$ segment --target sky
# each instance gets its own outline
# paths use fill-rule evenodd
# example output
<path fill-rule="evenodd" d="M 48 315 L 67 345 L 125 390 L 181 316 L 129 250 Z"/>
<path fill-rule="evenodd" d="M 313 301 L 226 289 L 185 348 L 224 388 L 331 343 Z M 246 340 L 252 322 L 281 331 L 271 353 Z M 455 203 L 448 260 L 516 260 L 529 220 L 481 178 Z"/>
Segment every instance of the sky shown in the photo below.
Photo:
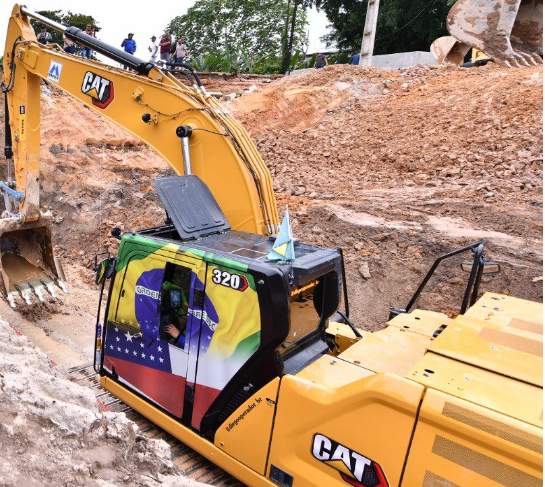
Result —
<path fill-rule="evenodd" d="M 85 13 L 93 16 L 101 28 L 98 37 L 109 44 L 118 47 L 129 32 L 134 32 L 137 45 L 136 56 L 146 59 L 149 53 L 147 49 L 152 35 L 160 36 L 166 26 L 175 16 L 184 14 L 188 8 L 194 4 L 196 0 L 164 0 L 156 5 L 152 2 L 141 2 L 144 6 L 157 6 L 146 12 L 146 8 L 140 6 L 140 2 L 121 0 L 96 0 L 92 2 L 83 4 L 72 0 L 27 0 L 25 3 L 30 10 L 71 10 L 76 13 Z M 324 13 L 310 10 L 308 16 L 309 28 L 309 53 L 317 52 L 325 48 L 320 39 L 327 31 L 327 19 Z M 7 0 L 1 0 L 0 5 L 0 38 L 4 38 L 9 18 L 14 4 Z"/>

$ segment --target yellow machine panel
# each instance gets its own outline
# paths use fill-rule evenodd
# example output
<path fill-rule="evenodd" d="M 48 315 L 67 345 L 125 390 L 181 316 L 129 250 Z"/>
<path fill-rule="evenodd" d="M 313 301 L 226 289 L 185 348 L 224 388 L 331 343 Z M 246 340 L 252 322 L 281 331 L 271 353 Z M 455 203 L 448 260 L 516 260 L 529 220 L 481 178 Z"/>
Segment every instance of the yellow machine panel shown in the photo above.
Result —
<path fill-rule="evenodd" d="M 362 468 L 358 469 L 358 462 L 349 461 L 356 458 L 366 465 L 379 465 L 388 483 L 380 483 L 392 487 L 398 485 L 424 387 L 411 381 L 389 374 L 376 374 L 344 385 L 324 387 L 297 376 L 285 376 L 281 383 L 267 475 L 277 469 L 297 478 L 293 485 L 298 487 L 325 486 L 348 486 L 342 475 L 353 481 L 361 481 Z"/>
<path fill-rule="evenodd" d="M 509 416 L 539 427 L 543 427 L 543 389 L 528 383 L 497 374 L 484 369 L 433 353 L 427 353 L 406 377 L 414 380 L 431 389 L 436 389 L 473 403 L 481 405 Z"/>
<path fill-rule="evenodd" d="M 427 486 L 489 487 L 508 486 L 541 487 L 543 483 L 542 476 L 542 430 L 535 427 L 443 393 L 428 389 L 419 412 L 419 418 L 402 483 L 402 487 Z"/>
<path fill-rule="evenodd" d="M 392 326 L 376 332 L 367 334 L 363 338 L 339 355 L 339 358 L 362 366 L 375 372 L 387 372 L 404 376 L 420 359 L 424 354 L 431 341 L 430 337 Z"/>
<path fill-rule="evenodd" d="M 402 313 L 397 316 L 388 322 L 388 325 L 423 335 L 431 339 L 436 331 L 449 325 L 452 320 L 442 313 L 417 309 L 409 313 Z"/>
<path fill-rule="evenodd" d="M 508 326 L 497 325 L 491 320 L 486 321 L 473 318 L 469 316 L 458 316 L 446 330 L 430 345 L 429 350 L 441 355 L 448 356 L 457 360 L 464 362 L 542 387 L 543 383 L 542 365 L 543 361 L 543 335 Z M 479 306 L 481 302 L 477 302 L 474 306 Z"/>
<path fill-rule="evenodd" d="M 274 416 L 280 380 L 276 378 L 260 390 L 234 412 L 217 431 L 214 442 L 215 445 L 245 465 L 264 475 L 271 437 Z M 251 447 L 246 439 L 251 439 Z"/>

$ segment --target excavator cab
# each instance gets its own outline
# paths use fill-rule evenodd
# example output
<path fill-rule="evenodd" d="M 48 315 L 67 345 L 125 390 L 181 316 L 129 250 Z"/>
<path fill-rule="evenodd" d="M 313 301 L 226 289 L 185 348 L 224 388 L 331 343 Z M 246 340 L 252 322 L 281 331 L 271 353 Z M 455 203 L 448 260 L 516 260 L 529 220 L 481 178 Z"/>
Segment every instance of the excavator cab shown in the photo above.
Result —
<path fill-rule="evenodd" d="M 100 373 L 153 403 L 169 414 L 208 437 L 213 437 L 220 424 L 253 393 L 284 373 L 293 373 L 329 351 L 325 333 L 326 322 L 339 308 L 342 294 L 342 263 L 340 251 L 297 243 L 295 247 L 295 260 L 287 263 L 269 261 L 267 257 L 275 238 L 231 230 L 221 210 L 204 183 L 194 175 L 157 179 L 157 189 L 167 209 L 167 223 L 163 226 L 123 235 L 110 288 L 102 337 Z"/>

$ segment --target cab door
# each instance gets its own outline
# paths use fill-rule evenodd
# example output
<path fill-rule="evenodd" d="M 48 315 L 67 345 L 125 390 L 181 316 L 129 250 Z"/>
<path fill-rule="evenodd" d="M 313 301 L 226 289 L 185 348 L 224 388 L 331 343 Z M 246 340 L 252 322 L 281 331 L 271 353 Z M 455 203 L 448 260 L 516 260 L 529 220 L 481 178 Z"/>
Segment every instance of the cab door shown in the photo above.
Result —
<path fill-rule="evenodd" d="M 196 281 L 193 277 L 198 270 L 200 260 L 175 252 L 158 252 L 148 253 L 136 250 L 129 256 L 123 269 L 117 269 L 119 282 L 117 286 L 118 300 L 113 305 L 106 328 L 104 350 L 104 370 L 124 385 L 160 406 L 173 415 L 179 418 L 183 415 L 189 348 L 180 341 L 165 337 L 162 329 L 162 317 L 164 302 L 164 283 L 173 267 L 181 270 L 190 277 L 185 282 L 183 291 L 187 300 L 186 315 L 195 306 L 192 302 L 194 295 L 192 287 Z"/>

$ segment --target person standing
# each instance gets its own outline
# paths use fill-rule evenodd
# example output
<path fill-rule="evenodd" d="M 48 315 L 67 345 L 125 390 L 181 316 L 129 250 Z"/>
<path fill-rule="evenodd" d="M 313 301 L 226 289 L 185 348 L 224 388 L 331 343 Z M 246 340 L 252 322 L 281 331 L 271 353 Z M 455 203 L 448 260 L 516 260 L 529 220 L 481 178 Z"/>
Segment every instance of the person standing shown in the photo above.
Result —
<path fill-rule="evenodd" d="M 324 54 L 320 53 L 319 52 L 316 56 L 316 61 L 314 65 L 315 70 L 316 69 L 320 69 L 325 67 L 328 66 L 328 62 L 327 58 Z"/>
<path fill-rule="evenodd" d="M 92 49 L 84 46 L 81 50 L 81 56 L 84 58 L 91 59 L 92 57 Z M 83 33 L 92 37 L 96 37 L 95 32 L 91 24 L 87 24 L 85 29 Z"/>
<path fill-rule="evenodd" d="M 52 38 L 51 34 L 47 31 L 46 27 L 42 27 L 40 33 L 38 33 L 37 38 L 38 42 L 45 45 L 51 42 Z"/>
<path fill-rule="evenodd" d="M 64 51 L 68 53 L 73 54 L 75 53 L 75 43 L 64 34 L 63 35 L 63 40 L 64 46 L 63 44 Z"/>
<path fill-rule="evenodd" d="M 161 60 L 166 62 L 170 61 L 170 52 L 172 41 L 170 36 L 168 33 L 164 33 L 161 40 L 159 44 L 160 48 L 160 58 Z"/>
<path fill-rule="evenodd" d="M 151 38 L 152 44 L 148 48 L 151 54 L 150 63 L 155 63 L 157 59 L 159 50 L 159 44 L 157 41 L 156 36 L 152 36 Z"/>
<path fill-rule="evenodd" d="M 133 33 L 129 33 L 127 38 L 124 39 L 121 45 L 124 49 L 124 51 L 132 55 L 134 55 L 134 54 L 136 50 L 136 43 L 134 39 L 133 38 L 134 34 Z"/>
<path fill-rule="evenodd" d="M 187 48 L 185 44 L 186 36 L 182 34 L 177 41 L 174 53 L 174 62 L 177 64 L 181 63 L 185 63 L 188 56 L 188 52 Z"/>
<path fill-rule="evenodd" d="M 356 53 L 351 56 L 349 60 L 349 65 L 359 65 L 360 59 L 360 53 Z"/>

